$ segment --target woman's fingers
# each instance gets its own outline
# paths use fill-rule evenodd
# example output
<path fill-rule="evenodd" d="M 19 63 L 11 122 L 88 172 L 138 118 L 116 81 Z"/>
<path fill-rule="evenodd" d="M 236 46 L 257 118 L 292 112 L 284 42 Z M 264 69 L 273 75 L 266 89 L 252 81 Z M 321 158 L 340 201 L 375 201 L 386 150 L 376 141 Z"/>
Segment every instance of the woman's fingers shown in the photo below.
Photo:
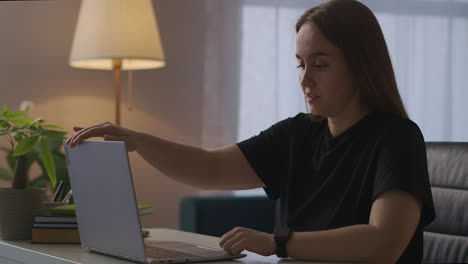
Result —
<path fill-rule="evenodd" d="M 229 231 L 223 235 L 220 239 L 220 240 L 219 244 L 221 248 L 224 248 L 225 244 L 230 240 L 236 235 L 236 231 L 237 230 L 233 229 Z"/>
<path fill-rule="evenodd" d="M 86 128 L 74 127 L 74 130 L 77 131 L 68 141 L 67 139 L 67 144 L 71 146 L 72 147 L 84 140 L 88 138 L 95 137 L 105 137 L 103 136 L 107 134 L 110 135 L 114 135 L 121 136 L 122 134 L 117 127 L 108 122 L 97 125 Z"/>
<path fill-rule="evenodd" d="M 242 234 L 240 233 L 234 233 L 233 236 L 228 238 L 225 242 L 222 247 L 226 252 L 233 253 L 232 249 L 233 245 L 237 244 L 237 243 L 243 239 Z"/>
<path fill-rule="evenodd" d="M 81 129 L 73 135 L 72 136 L 68 141 L 69 145 L 72 147 L 78 143 L 77 138 L 78 138 L 86 131 L 95 127 L 97 126 L 93 126 L 91 127 Z"/>
<path fill-rule="evenodd" d="M 231 230 L 223 235 L 220 239 L 220 244 L 219 242 L 220 247 L 224 249 L 226 251 L 231 253 L 231 247 L 236 243 L 243 237 L 243 233 L 247 230 L 246 229 L 242 227 L 236 227 Z"/>
<path fill-rule="evenodd" d="M 77 144 L 86 139 L 93 137 L 104 137 L 105 134 L 112 134 L 112 129 L 109 127 L 113 125 L 105 124 L 101 124 L 101 125 L 90 127 L 82 130 L 77 133 L 75 137 L 72 141 L 72 144 L 76 145 Z"/>
<path fill-rule="evenodd" d="M 114 125 L 110 122 L 106 122 L 101 124 L 85 128 L 81 127 L 73 127 L 73 129 L 76 133 L 71 136 L 65 143 L 71 147 L 73 147 L 78 144 L 82 141 L 89 138 L 94 137 L 101 137 L 108 141 L 123 141 L 127 143 L 127 147 L 128 151 L 135 151 L 137 145 L 136 132 L 119 126 Z"/>
<path fill-rule="evenodd" d="M 233 244 L 230 248 L 230 250 L 231 254 L 235 255 L 239 254 L 244 250 L 246 249 L 247 240 L 246 238 L 242 238 L 242 239 Z"/>

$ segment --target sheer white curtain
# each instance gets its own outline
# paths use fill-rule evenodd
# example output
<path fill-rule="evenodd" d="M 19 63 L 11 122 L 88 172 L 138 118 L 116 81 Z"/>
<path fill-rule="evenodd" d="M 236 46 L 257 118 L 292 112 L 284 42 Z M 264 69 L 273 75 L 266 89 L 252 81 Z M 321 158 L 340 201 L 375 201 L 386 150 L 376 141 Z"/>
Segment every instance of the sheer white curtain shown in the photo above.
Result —
<path fill-rule="evenodd" d="M 238 140 L 246 139 L 254 135 L 278 121 L 301 112 L 306 111 L 305 102 L 301 93 L 298 78 L 295 55 L 295 33 L 294 24 L 305 8 L 282 7 L 278 1 L 245 1 L 242 7 L 241 32 L 241 56 L 240 79 Z M 312 6 L 318 1 L 309 1 Z"/>
<path fill-rule="evenodd" d="M 392 60 L 400 93 L 403 99 L 409 117 L 419 125 L 427 141 L 468 141 L 468 0 L 459 1 L 441 0 L 413 0 L 373 1 L 363 1 L 375 13 L 384 33 Z M 244 0 L 241 10 L 240 86 L 239 103 L 238 140 L 246 139 L 280 120 L 306 110 L 305 105 L 299 86 L 295 55 L 295 22 L 306 9 L 325 1 L 282 0 Z M 243 191 L 236 194 L 252 194 L 252 191 Z"/>

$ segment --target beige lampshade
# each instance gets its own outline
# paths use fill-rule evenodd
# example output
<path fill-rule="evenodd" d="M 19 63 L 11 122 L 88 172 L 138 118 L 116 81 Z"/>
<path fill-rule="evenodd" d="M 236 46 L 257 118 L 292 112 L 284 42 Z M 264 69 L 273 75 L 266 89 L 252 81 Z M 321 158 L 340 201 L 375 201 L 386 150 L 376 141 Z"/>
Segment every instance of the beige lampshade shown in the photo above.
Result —
<path fill-rule="evenodd" d="M 157 68 L 164 67 L 165 63 L 164 56 L 157 23 L 151 0 L 82 0 L 81 6 L 71 51 L 69 64 L 73 67 L 93 69 L 112 70 L 113 68 L 112 59 L 122 59 L 122 70 L 135 70 Z"/>

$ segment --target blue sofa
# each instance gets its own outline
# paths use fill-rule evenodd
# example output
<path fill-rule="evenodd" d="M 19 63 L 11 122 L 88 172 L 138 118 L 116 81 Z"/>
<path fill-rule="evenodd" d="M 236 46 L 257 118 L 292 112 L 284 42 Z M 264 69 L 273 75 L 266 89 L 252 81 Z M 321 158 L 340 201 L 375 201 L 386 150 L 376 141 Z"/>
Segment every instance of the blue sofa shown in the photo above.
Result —
<path fill-rule="evenodd" d="M 266 197 L 256 196 L 247 197 L 227 196 L 217 196 L 213 197 L 186 197 L 182 199 L 180 206 L 180 230 L 220 237 L 226 232 L 237 226 L 250 228 L 261 231 L 272 233 L 274 229 L 274 216 L 276 203 Z"/>

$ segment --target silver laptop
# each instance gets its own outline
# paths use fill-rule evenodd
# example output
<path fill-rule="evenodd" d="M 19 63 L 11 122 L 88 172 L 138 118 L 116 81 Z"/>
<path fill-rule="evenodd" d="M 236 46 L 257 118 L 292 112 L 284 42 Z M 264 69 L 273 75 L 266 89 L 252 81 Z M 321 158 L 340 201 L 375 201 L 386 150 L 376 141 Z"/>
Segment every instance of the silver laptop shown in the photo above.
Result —
<path fill-rule="evenodd" d="M 77 219 L 82 246 L 88 250 L 143 263 L 176 263 L 234 259 L 244 257 L 246 254 L 232 255 L 227 253 L 223 250 L 198 246 L 181 242 L 165 242 L 144 240 L 141 229 L 130 166 L 125 142 L 111 141 L 85 141 L 72 148 L 64 144 Z"/>

